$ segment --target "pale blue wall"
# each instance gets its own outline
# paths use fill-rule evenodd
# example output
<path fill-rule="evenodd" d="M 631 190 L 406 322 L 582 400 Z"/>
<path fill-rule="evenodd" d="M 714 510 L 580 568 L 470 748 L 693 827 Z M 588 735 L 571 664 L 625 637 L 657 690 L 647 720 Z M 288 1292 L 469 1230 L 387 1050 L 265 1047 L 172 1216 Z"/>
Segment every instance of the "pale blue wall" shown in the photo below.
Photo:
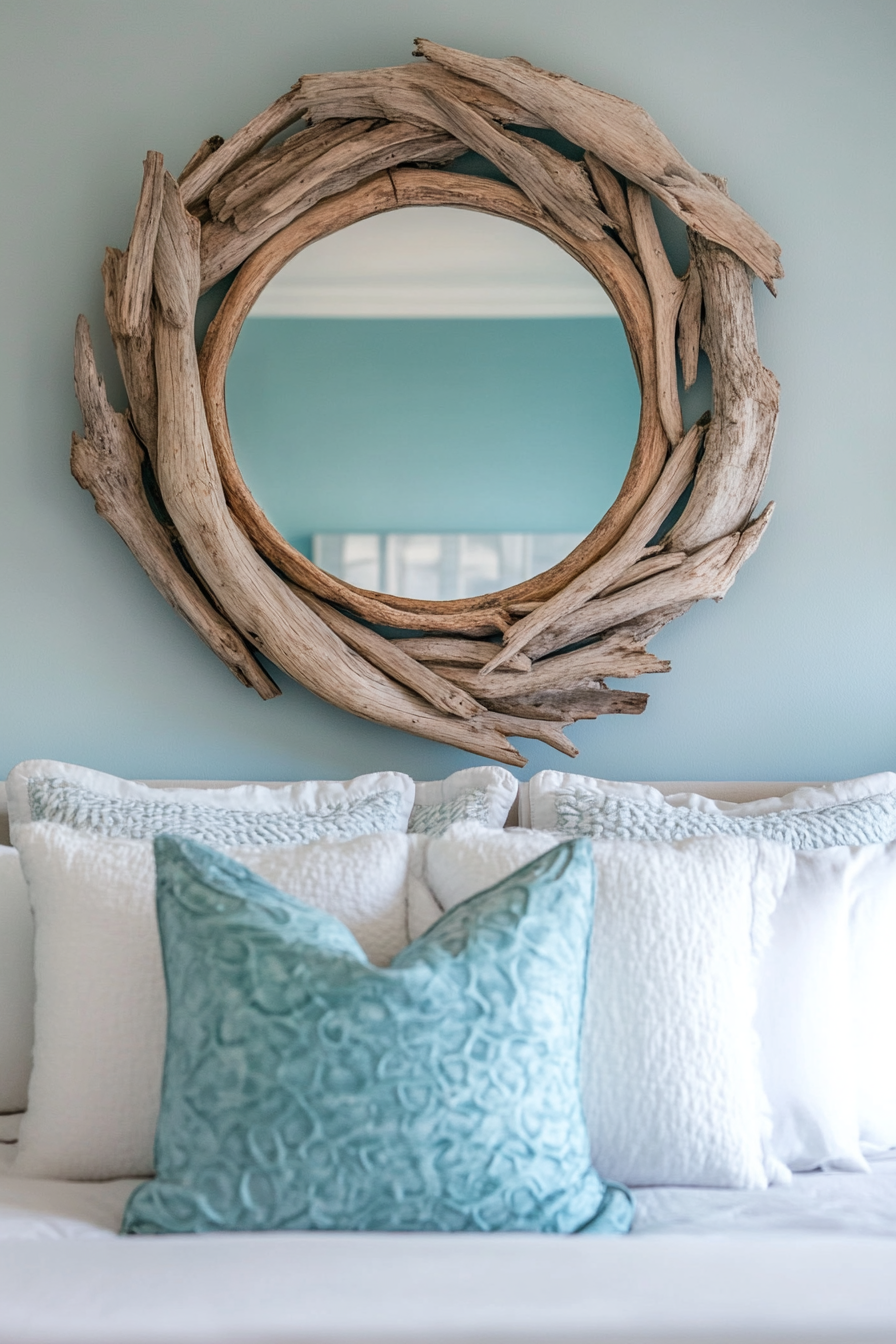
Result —
<path fill-rule="evenodd" d="M 236 458 L 248 487 L 280 532 L 307 555 L 314 531 L 497 531 L 588 532 L 612 503 L 626 474 L 639 425 L 640 393 L 622 323 L 617 317 L 568 319 L 323 319 L 253 318 L 244 324 L 228 367 L 226 389 L 228 420 Z"/>
<path fill-rule="evenodd" d="M 67 473 L 68 434 L 80 422 L 71 390 L 70 340 L 78 311 L 88 313 L 115 393 L 98 273 L 103 244 L 127 241 L 145 150 L 159 148 L 176 171 L 206 134 L 233 132 L 304 72 L 401 62 L 417 33 L 491 55 L 519 54 L 642 103 L 694 164 L 728 176 L 732 194 L 780 239 L 787 271 L 778 300 L 756 293 L 761 349 L 783 385 L 781 424 L 767 496 L 779 502 L 771 531 L 722 606 L 704 604 L 661 635 L 653 647 L 675 663 L 672 675 L 654 680 L 647 714 L 574 726 L 581 770 L 623 777 L 830 778 L 892 766 L 896 757 L 896 592 L 893 539 L 896 486 L 893 380 L 896 328 L 894 133 L 896 6 L 886 0 L 553 0 L 327 0 L 100 0 L 6 0 L 0 36 L 2 123 L 2 306 L 0 310 L 0 571 L 4 578 L 0 713 L 1 769 L 26 756 L 57 756 L 132 775 L 277 778 L 347 774 L 391 765 L 431 778 L 472 760 L 463 754 L 360 722 L 289 686 L 280 701 L 265 705 L 241 688 L 170 611 Z M 561 762 L 547 749 L 534 746 L 532 768 Z"/>

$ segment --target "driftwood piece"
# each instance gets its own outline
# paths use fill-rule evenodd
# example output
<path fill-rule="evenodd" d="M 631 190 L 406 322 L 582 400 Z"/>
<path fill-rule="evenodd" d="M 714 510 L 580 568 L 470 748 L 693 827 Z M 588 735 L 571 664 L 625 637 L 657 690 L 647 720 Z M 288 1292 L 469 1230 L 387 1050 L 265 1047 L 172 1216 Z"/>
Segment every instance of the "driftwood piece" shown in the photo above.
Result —
<path fill-rule="evenodd" d="M 482 711 L 482 706 L 461 688 L 455 686 L 402 650 L 402 641 L 390 641 L 307 592 L 295 589 L 299 596 L 348 646 L 364 656 L 375 666 L 401 684 L 408 687 L 442 712 L 467 719 Z"/>
<path fill-rule="evenodd" d="M 102 268 L 105 293 L 105 314 L 117 355 L 129 401 L 129 410 L 132 423 L 152 462 L 154 462 L 157 428 L 157 394 L 154 357 L 152 345 L 152 324 L 148 313 L 143 327 L 130 336 L 123 333 L 121 318 L 122 293 L 127 267 L 127 254 L 115 248 L 107 248 Z"/>
<path fill-rule="evenodd" d="M 479 113 L 502 123 L 544 128 L 545 123 L 515 102 L 500 95 L 486 85 L 462 78 L 438 66 L 413 61 L 400 66 L 367 70 L 303 75 L 295 87 L 301 93 L 307 120 L 313 124 L 332 118 L 385 118 L 395 121 L 411 121 L 423 127 L 433 127 L 432 108 L 426 99 L 433 91 L 462 101 Z"/>
<path fill-rule="evenodd" d="M 156 240 L 161 214 L 163 187 L 163 155 L 150 150 L 144 163 L 144 177 L 136 211 L 134 224 L 127 252 L 120 298 L 120 328 L 122 336 L 133 337 L 145 329 L 148 320 L 152 289 L 152 271 Z"/>
<path fill-rule="evenodd" d="M 699 269 L 692 258 L 691 263 L 684 278 L 685 289 L 678 317 L 678 351 L 681 364 L 684 385 L 686 389 L 692 387 L 697 377 L 702 321 L 702 286 Z"/>
<path fill-rule="evenodd" d="M 363 717 L 516 764 L 522 760 L 488 713 L 466 720 L 437 713 L 429 704 L 379 671 L 345 644 L 280 578 L 258 555 L 227 510 L 203 408 L 196 351 L 192 331 L 169 320 L 161 307 L 155 314 L 155 345 L 159 394 L 158 479 L 163 498 L 196 571 L 246 639 L 314 693 Z M 199 299 L 199 223 L 185 210 L 174 181 L 168 176 L 156 255 L 155 283 L 172 297 L 167 309 L 174 314 Z"/>
<path fill-rule="evenodd" d="M 523 696 L 498 698 L 486 697 L 484 702 L 522 717 L 531 717 L 544 720 L 555 720 L 566 723 L 582 719 L 593 719 L 605 714 L 641 714 L 646 708 L 649 697 L 646 693 L 608 689 L 599 682 L 592 683 L 584 682 L 569 690 L 541 691 Z"/>
<path fill-rule="evenodd" d="M 491 728 L 505 735 L 540 740 L 564 754 L 573 758 L 578 755 L 578 748 L 566 737 L 558 723 L 534 718 L 528 715 L 517 716 L 510 712 L 488 710 L 472 722 L 484 723 Z M 563 723 L 568 724 L 571 719 L 563 719 Z"/>
<path fill-rule="evenodd" d="M 704 454 L 698 469 L 691 497 L 671 535 L 676 547 L 690 551 L 727 532 L 742 527 L 755 508 L 767 476 L 778 413 L 779 387 L 776 377 L 762 366 L 757 349 L 751 289 L 753 280 L 747 267 L 727 250 L 693 234 L 689 243 L 700 275 L 704 310 L 702 344 L 709 358 L 713 376 L 713 421 L 707 433 Z"/>
<path fill-rule="evenodd" d="M 447 70 L 480 83 L 524 106 L 571 141 L 598 155 L 613 169 L 658 197 L 689 226 L 738 255 L 769 285 L 782 275 L 779 246 L 742 208 L 731 201 L 714 183 L 687 162 L 644 110 L 629 102 L 536 67 L 519 58 L 499 59 L 485 58 L 443 46 L 424 39 L 416 39 L 415 52 Z"/>
<path fill-rule="evenodd" d="M 638 558 L 641 552 L 664 521 L 690 480 L 706 428 L 705 417 L 685 435 L 670 457 L 657 484 L 620 541 L 606 554 L 565 588 L 515 624 L 505 636 L 503 648 L 482 671 L 486 674 L 502 666 L 508 656 L 521 651 L 529 652 L 529 646 L 539 633 L 560 621 L 586 603 L 595 595 L 615 583 Z"/>
<path fill-rule="evenodd" d="M 667 435 L 674 446 L 683 435 L 682 415 L 678 393 L 675 340 L 677 321 L 685 290 L 685 283 L 673 272 L 660 238 L 648 193 L 634 183 L 629 183 L 628 199 L 635 240 L 652 303 L 655 335 L 657 383 L 660 414 Z"/>
<path fill-rule="evenodd" d="M 213 221 L 202 231 L 202 291 L 206 290 L 238 266 L 261 246 L 321 200 L 339 195 L 359 183 L 395 165 L 415 161 L 438 162 L 456 157 L 463 151 L 456 140 L 442 132 L 428 131 L 403 123 L 376 127 L 332 148 L 313 160 L 303 172 L 277 193 L 277 200 L 281 203 L 288 198 L 288 203 L 272 214 L 262 198 L 236 210 L 233 218 L 225 222 Z"/>
<path fill-rule="evenodd" d="M 439 113 L 438 120 L 442 127 L 464 144 L 491 161 L 538 207 L 545 210 L 578 237 L 591 241 L 602 241 L 604 224 L 612 226 L 612 219 L 600 209 L 589 178 L 584 168 L 546 145 L 508 130 L 470 108 L 461 101 L 433 92 L 429 99 Z"/>
<path fill-rule="evenodd" d="M 398 639 L 393 641 L 408 655 L 420 662 L 469 667 L 481 667 L 492 657 L 498 647 L 494 643 L 469 639 L 458 639 L 434 637 L 412 637 Z M 530 671 L 532 661 L 525 655 L 519 654 L 504 665 L 504 671 Z"/>
<path fill-rule="evenodd" d="M 769 505 L 743 532 L 720 538 L 697 551 L 675 570 L 655 576 L 608 597 L 595 599 L 542 632 L 526 646 L 526 652 L 535 659 L 606 630 L 612 629 L 639 616 L 674 603 L 691 603 L 708 598 L 721 599 L 730 587 L 740 566 L 755 548 L 770 519 L 773 505 Z"/>
<path fill-rule="evenodd" d="M 206 198 L 214 185 L 226 173 L 250 157 L 277 133 L 299 120 L 302 114 L 302 98 L 298 89 L 293 88 L 277 100 L 228 140 L 221 142 L 212 155 L 207 156 L 188 172 L 184 171 L 180 185 L 184 204 L 189 207 Z"/>
<path fill-rule="evenodd" d="M 640 269 L 641 264 L 625 191 L 612 169 L 591 151 L 585 151 L 584 162 L 595 190 L 604 209 L 610 218 L 622 244 Z"/>
<path fill-rule="evenodd" d="M 86 318 L 80 316 L 77 323 L 75 349 L 75 386 L 84 419 L 85 436 L 72 435 L 71 468 L 77 482 L 94 496 L 97 511 L 114 528 L 152 580 L 156 588 L 243 684 L 254 688 L 264 700 L 281 694 L 232 625 L 216 610 L 176 556 L 169 536 L 150 508 L 142 485 L 142 451 L 126 416 L 115 412 L 108 403 L 103 383 L 97 371 Z"/>
<path fill-rule="evenodd" d="M 627 679 L 646 674 L 668 672 L 671 665 L 649 653 L 627 633 L 619 635 L 615 632 L 599 643 L 535 662 L 529 673 L 493 673 L 486 676 L 469 669 L 446 665 L 438 667 L 441 675 L 466 689 L 477 698 L 515 695 L 555 689 L 571 689 L 582 684 L 609 677 Z"/>
<path fill-rule="evenodd" d="M 78 330 L 78 385 L 88 432 L 73 439 L 72 470 L 166 596 L 241 679 L 267 697 L 278 691 L 250 650 L 253 645 L 322 698 L 366 718 L 516 765 L 525 762 L 508 737 L 532 737 L 574 757 L 576 750 L 561 729 L 575 719 L 644 711 L 645 693 L 608 690 L 604 679 L 668 671 L 644 646 L 662 627 L 703 597 L 721 598 L 764 532 L 772 506 L 750 523 L 765 478 L 777 407 L 777 383 L 759 362 L 752 315 L 751 268 L 770 285 L 780 272 L 777 244 L 728 197 L 723 181 L 696 173 L 639 107 L 515 60 L 488 60 L 421 41 L 426 62 L 382 70 L 308 76 L 231 138 L 205 140 L 174 184 L 155 152 L 148 155 L 128 250 L 109 249 L 104 266 L 106 312 L 131 404 L 125 417 L 108 407 L 82 321 Z M 642 392 L 641 423 L 629 470 L 616 501 L 584 541 L 558 566 L 502 592 L 437 604 L 360 590 L 318 570 L 277 533 L 247 490 L 232 455 L 224 398 L 225 369 L 242 323 L 265 282 L 302 248 L 346 225 L 386 210 L 431 205 L 481 210 L 537 229 L 585 267 L 606 290 L 622 318 Z M 714 413 L 683 435 L 675 363 L 676 330 L 684 383 L 692 385 L 702 344 L 712 367 Z M 691 266 L 684 278 L 674 275 L 660 242 L 648 193 L 654 194 L 690 225 Z M 199 293 L 240 266 L 197 360 L 192 330 Z M 469 148 L 487 156 L 517 185 L 435 170 Z M 512 126 L 551 127 L 585 150 L 584 164 L 573 161 Z M 667 530 L 671 510 L 693 479 L 692 494 L 677 524 Z M 280 145 L 268 142 L 307 113 L 309 122 Z M 370 625 L 420 634 L 387 640 Z M 704 432 L 706 449 L 693 481 Z"/>
<path fill-rule="evenodd" d="M 223 177 L 209 194 L 208 203 L 210 212 L 215 219 L 225 221 L 233 215 L 236 209 L 261 196 L 269 195 L 305 169 L 315 159 L 344 141 L 357 137 L 376 124 L 373 120 L 361 121 L 333 120 L 299 131 L 281 145 L 269 149 L 249 160 Z"/>
<path fill-rule="evenodd" d="M 178 185 L 182 186 L 188 177 L 215 152 L 224 144 L 223 136 L 215 135 L 204 140 L 183 168 L 178 178 Z"/>
<path fill-rule="evenodd" d="M 679 566 L 686 558 L 686 553 L 678 551 L 665 551 L 635 562 L 613 583 L 601 591 L 600 596 L 608 596 L 654 575 Z"/>

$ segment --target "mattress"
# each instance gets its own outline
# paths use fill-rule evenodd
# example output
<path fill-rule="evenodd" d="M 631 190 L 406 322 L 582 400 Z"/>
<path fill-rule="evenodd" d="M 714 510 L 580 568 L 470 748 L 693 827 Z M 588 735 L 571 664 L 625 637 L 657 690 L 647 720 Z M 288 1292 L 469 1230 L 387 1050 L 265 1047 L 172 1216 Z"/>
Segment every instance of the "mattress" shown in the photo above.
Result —
<path fill-rule="evenodd" d="M 0 1156 L 0 1344 L 298 1344 L 511 1344 L 657 1344 L 680 1340 L 738 1344 L 896 1340 L 896 1156 L 873 1163 L 871 1175 L 814 1172 L 767 1191 L 648 1189 L 638 1191 L 638 1215 L 632 1237 L 622 1238 L 275 1233 L 120 1239 L 116 1232 L 126 1198 L 136 1182 L 76 1183 L 16 1178 L 8 1174 L 14 1144 L 1 1143 Z"/>

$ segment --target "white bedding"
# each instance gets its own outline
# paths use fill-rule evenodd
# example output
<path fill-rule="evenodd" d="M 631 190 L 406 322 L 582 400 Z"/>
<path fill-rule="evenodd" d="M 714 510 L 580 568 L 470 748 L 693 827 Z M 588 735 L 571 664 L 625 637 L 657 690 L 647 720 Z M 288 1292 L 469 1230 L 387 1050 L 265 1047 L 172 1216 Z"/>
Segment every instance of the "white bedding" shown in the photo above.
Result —
<path fill-rule="evenodd" d="M 136 1181 L 76 1184 L 5 1176 L 13 1144 L 0 1147 L 0 1344 L 346 1344 L 573 1344 L 667 1344 L 684 1340 L 709 1344 L 827 1344 L 896 1340 L 896 1157 L 872 1163 L 872 1174 L 819 1173 L 797 1176 L 791 1186 L 759 1191 L 640 1189 L 635 1233 L 627 1238 L 279 1233 L 124 1239 L 115 1235 L 124 1203 Z"/>

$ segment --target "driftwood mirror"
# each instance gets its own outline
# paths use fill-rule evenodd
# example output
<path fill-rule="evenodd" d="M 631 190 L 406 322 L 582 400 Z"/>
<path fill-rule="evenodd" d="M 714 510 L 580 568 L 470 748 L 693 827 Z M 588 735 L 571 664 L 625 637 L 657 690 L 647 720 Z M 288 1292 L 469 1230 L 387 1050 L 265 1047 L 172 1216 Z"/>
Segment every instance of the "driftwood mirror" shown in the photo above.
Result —
<path fill-rule="evenodd" d="M 109 248 L 104 265 L 106 312 L 130 400 L 127 415 L 111 409 L 96 368 L 85 319 L 78 319 L 74 369 L 86 434 L 73 436 L 72 471 L 165 596 L 241 681 L 269 699 L 279 691 L 253 653 L 257 650 L 322 698 L 361 716 L 517 766 L 525 761 L 507 738 L 536 738 L 575 756 L 562 728 L 577 719 L 644 710 L 646 694 L 608 689 L 606 680 L 669 670 L 645 648 L 657 630 L 702 598 L 723 596 L 764 532 L 772 507 L 752 518 L 766 475 L 777 413 L 778 385 L 758 359 L 751 296 L 754 274 L 771 287 L 781 274 L 778 246 L 727 194 L 723 182 L 692 169 L 640 107 L 515 59 L 485 59 L 418 39 L 415 54 L 426 60 L 391 69 L 309 76 L 227 141 L 206 140 L 175 183 L 156 152 L 147 156 L 133 231 L 126 253 Z M 428 602 L 356 588 L 316 567 L 275 529 L 244 484 L 232 450 L 224 400 L 226 365 L 245 317 L 267 281 L 304 247 L 350 224 L 400 208 L 431 205 L 482 211 L 534 228 L 567 252 L 602 284 L 622 318 L 641 388 L 641 420 L 628 471 L 615 502 L 580 545 L 551 569 L 503 591 L 449 602 Z M 713 371 L 713 412 L 684 429 L 677 377 L 692 383 L 701 345 Z M 680 278 L 669 263 L 655 223 L 651 194 L 687 224 L 691 264 Z M 193 324 L 199 295 L 237 271 L 198 354 Z M 471 149 L 501 169 L 503 181 L 453 173 L 449 164 Z M 578 163 L 523 130 L 552 130 L 585 152 Z M 302 120 L 303 127 L 279 144 L 271 140 Z"/>

